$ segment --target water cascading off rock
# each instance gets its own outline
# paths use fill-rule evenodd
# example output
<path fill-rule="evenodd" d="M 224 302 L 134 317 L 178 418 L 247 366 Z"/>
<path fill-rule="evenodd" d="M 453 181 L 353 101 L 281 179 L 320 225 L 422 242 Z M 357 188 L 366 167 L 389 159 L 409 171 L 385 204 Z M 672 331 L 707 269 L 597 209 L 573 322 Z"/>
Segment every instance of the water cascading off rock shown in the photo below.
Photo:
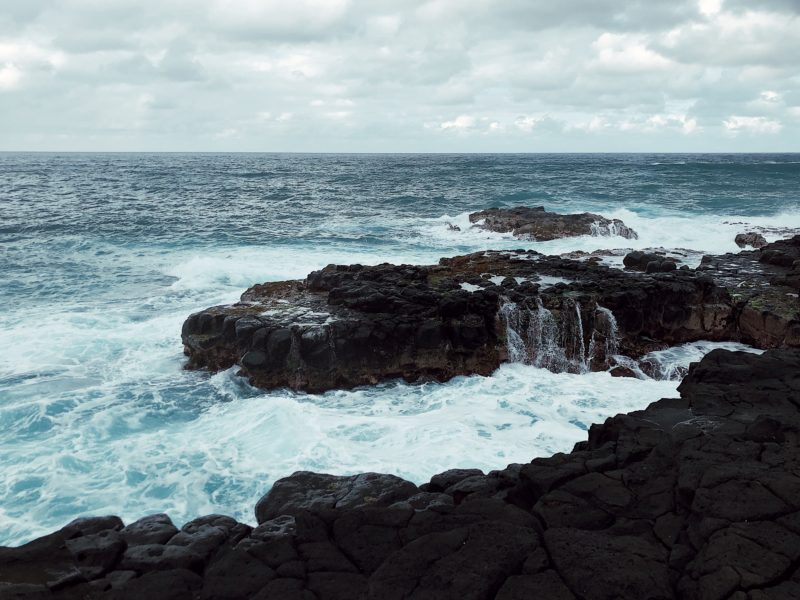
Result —
<path fill-rule="evenodd" d="M 580 302 L 570 299 L 561 308 L 550 310 L 544 306 L 541 299 L 536 297 L 534 308 L 518 304 L 506 299 L 501 305 L 499 313 L 505 325 L 506 342 L 509 361 L 527 364 L 557 372 L 584 373 L 593 370 L 602 370 L 611 366 L 611 360 L 619 351 L 619 338 L 617 322 L 612 312 L 606 308 L 595 304 L 593 309 L 583 310 Z M 589 344 L 585 343 L 589 332 Z"/>

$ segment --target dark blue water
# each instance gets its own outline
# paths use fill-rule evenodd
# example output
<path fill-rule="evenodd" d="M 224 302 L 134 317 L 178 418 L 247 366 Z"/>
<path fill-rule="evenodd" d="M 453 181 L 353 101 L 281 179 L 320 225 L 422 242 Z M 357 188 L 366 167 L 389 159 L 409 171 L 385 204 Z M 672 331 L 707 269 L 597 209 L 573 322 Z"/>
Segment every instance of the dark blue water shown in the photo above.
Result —
<path fill-rule="evenodd" d="M 800 155 L 346 155 L 210 154 L 0 154 L 0 464 L 0 543 L 18 543 L 85 513 L 118 513 L 128 518 L 166 509 L 179 521 L 203 512 L 224 512 L 248 520 L 254 503 L 275 479 L 299 468 L 344 472 L 384 469 L 419 481 L 442 468 L 476 465 L 491 468 L 572 446 L 590 422 L 673 392 L 674 382 L 608 382 L 601 373 L 588 376 L 555 375 L 519 365 L 506 366 L 493 378 L 465 378 L 440 386 L 385 385 L 374 389 L 314 396 L 252 390 L 231 372 L 214 375 L 183 372 L 179 325 L 191 311 L 236 299 L 243 289 L 259 281 L 300 277 L 331 262 L 433 262 L 442 256 L 488 248 L 532 247 L 550 252 L 607 247 L 677 246 L 712 252 L 736 250 L 732 237 L 743 228 L 800 227 Z M 589 237 L 535 244 L 470 229 L 466 215 L 475 209 L 538 204 L 557 211 L 592 211 L 621 218 L 640 233 L 639 241 Z M 449 231 L 447 222 L 461 225 L 462 232 Z"/>

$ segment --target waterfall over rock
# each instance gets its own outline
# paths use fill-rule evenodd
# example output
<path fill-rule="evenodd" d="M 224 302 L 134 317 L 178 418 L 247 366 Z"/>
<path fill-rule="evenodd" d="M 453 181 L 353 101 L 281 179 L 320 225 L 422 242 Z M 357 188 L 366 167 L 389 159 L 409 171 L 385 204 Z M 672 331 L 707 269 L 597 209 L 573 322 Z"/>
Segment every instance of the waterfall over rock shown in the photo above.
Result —
<path fill-rule="evenodd" d="M 574 300 L 567 300 L 564 306 L 554 312 L 543 305 L 541 298 L 536 297 L 535 307 L 521 306 L 509 300 L 502 303 L 499 313 L 506 326 L 506 342 L 509 361 L 522 363 L 544 368 L 554 372 L 582 373 L 608 367 L 610 358 L 619 353 L 618 325 L 613 312 L 596 304 L 593 311 L 584 312 L 580 303 Z M 591 330 L 588 347 L 586 343 L 586 330 Z"/>

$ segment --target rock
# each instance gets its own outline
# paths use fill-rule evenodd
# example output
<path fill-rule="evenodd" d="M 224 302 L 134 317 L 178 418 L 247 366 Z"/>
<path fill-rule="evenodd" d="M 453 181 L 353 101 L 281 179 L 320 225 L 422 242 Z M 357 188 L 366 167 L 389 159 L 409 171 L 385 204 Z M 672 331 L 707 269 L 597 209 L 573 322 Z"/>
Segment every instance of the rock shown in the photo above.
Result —
<path fill-rule="evenodd" d="M 182 569 L 197 572 L 203 569 L 203 559 L 186 547 L 157 544 L 146 544 L 129 547 L 125 552 L 120 562 L 120 568 L 124 570 L 131 570 L 139 573 L 149 571 L 158 570 Z"/>
<path fill-rule="evenodd" d="M 457 375 L 492 373 L 505 360 L 537 362 L 554 371 L 609 370 L 613 354 L 621 353 L 635 359 L 654 348 L 698 340 L 737 340 L 749 334 L 736 329 L 744 322 L 746 330 L 774 330 L 773 325 L 744 314 L 731 296 L 741 291 L 727 282 L 727 262 L 719 261 L 719 269 L 704 267 L 700 273 L 676 268 L 674 260 L 644 256 L 636 262 L 648 275 L 611 268 L 602 264 L 522 252 L 482 252 L 440 260 L 438 265 L 419 266 L 399 265 L 332 265 L 310 274 L 305 282 L 283 282 L 257 285 L 244 292 L 241 303 L 208 309 L 187 318 L 182 333 L 189 368 L 223 369 L 239 364 L 252 385 L 265 388 L 284 387 L 313 392 L 371 384 L 397 377 L 410 381 L 445 381 Z M 533 342 L 521 349 L 510 348 L 506 334 L 510 322 L 523 341 L 544 326 L 563 353 L 551 353 L 544 362 L 531 355 Z M 780 269 L 752 260 L 761 271 Z M 792 345 L 791 336 L 772 345 Z M 745 275 L 739 271 L 733 278 L 739 283 Z M 557 284 L 542 282 L 557 277 Z"/>
<path fill-rule="evenodd" d="M 178 533 L 178 529 L 174 526 L 170 518 L 164 514 L 157 514 L 145 517 L 123 528 L 120 533 L 122 538 L 128 545 L 159 544 L 164 544 L 171 538 Z"/>
<path fill-rule="evenodd" d="M 643 271 L 647 273 L 659 273 L 673 271 L 677 268 L 677 259 L 671 257 L 667 257 L 661 254 L 638 251 L 634 251 L 627 254 L 622 261 L 625 267 L 632 270 Z"/>
<path fill-rule="evenodd" d="M 746 251 L 714 257 L 706 256 L 696 271 L 710 275 L 717 285 L 728 290 L 734 305 L 733 317 L 736 321 L 736 340 L 761 348 L 800 347 L 800 303 L 797 298 L 800 293 L 800 234 L 790 239 L 777 241 L 755 251 Z"/>
<path fill-rule="evenodd" d="M 474 213 L 469 215 L 470 222 L 475 223 L 479 228 L 501 233 L 511 232 L 515 237 L 528 240 L 546 241 L 560 238 L 587 235 L 606 236 L 615 235 L 630 239 L 637 239 L 638 235 L 618 219 L 610 219 L 591 213 L 571 214 L 565 215 L 547 212 L 543 207 L 518 207 L 508 209 L 492 208 Z"/>
<path fill-rule="evenodd" d="M 110 600 L 194 600 L 196 592 L 202 585 L 202 578 L 195 573 L 182 569 L 173 569 L 145 573 L 144 575 L 138 578 L 131 579 L 114 589 L 104 597 Z"/>
<path fill-rule="evenodd" d="M 428 491 L 433 492 L 441 492 L 450 487 L 469 477 L 476 476 L 482 476 L 485 474 L 478 469 L 452 469 L 433 476 L 428 486 Z"/>
<path fill-rule="evenodd" d="M 767 241 L 762 234 L 755 232 L 739 233 L 735 237 L 735 243 L 741 248 L 751 247 L 757 249 L 767 245 Z"/>
<path fill-rule="evenodd" d="M 305 512 L 323 515 L 338 509 L 351 509 L 367 507 L 386 507 L 400 500 L 404 500 L 414 495 L 418 490 L 414 484 L 391 475 L 372 473 L 368 473 L 352 476 L 336 476 L 302 471 L 277 481 L 272 488 L 256 505 L 256 520 L 261 524 L 284 515 L 297 515 Z"/>
<path fill-rule="evenodd" d="M 217 514 L 190 521 L 165 544 L 139 544 L 121 551 L 125 535 L 150 534 L 172 524 L 160 514 L 123 529 L 121 520 L 104 518 L 80 521 L 18 548 L 0 548 L 0 598 L 239 598 L 303 600 L 434 598 L 441 599 L 624 599 L 731 598 L 739 600 L 792 597 L 800 588 L 800 405 L 800 349 L 783 349 L 757 354 L 716 350 L 691 367 L 679 388 L 680 398 L 663 399 L 645 408 L 591 426 L 587 440 L 576 445 L 574 451 L 484 474 L 477 470 L 457 469 L 434 476 L 424 492 L 395 476 L 372 474 L 344 477 L 301 472 L 276 483 L 275 490 L 259 503 L 259 527 L 253 529 Z"/>
<path fill-rule="evenodd" d="M 106 574 L 115 566 L 126 548 L 126 544 L 120 532 L 113 529 L 108 529 L 96 533 L 66 540 L 65 545 L 72 555 L 79 570 L 86 580 L 96 579 Z"/>

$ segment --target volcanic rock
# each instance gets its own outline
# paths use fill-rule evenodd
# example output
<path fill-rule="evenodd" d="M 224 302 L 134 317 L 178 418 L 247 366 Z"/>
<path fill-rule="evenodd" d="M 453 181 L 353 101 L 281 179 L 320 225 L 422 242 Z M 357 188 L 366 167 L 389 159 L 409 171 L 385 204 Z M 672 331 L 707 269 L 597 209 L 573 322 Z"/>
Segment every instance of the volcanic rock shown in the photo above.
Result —
<path fill-rule="evenodd" d="M 735 237 L 735 243 L 741 248 L 751 247 L 757 249 L 761 248 L 767 245 L 767 241 L 762 234 L 755 232 L 739 233 Z"/>
<path fill-rule="evenodd" d="M 633 270 L 642 271 L 648 273 L 657 273 L 673 271 L 677 268 L 677 259 L 660 254 L 638 251 L 634 251 L 627 254 L 623 259 L 623 263 L 626 268 Z"/>
<path fill-rule="evenodd" d="M 605 236 L 614 235 L 636 240 L 639 236 L 619 219 L 608 219 L 600 215 L 591 213 L 569 214 L 565 215 L 546 211 L 543 207 L 517 207 L 508 209 L 492 208 L 470 214 L 468 219 L 480 228 L 499 233 L 511 233 L 519 239 L 542 241 L 586 235 Z"/>
<path fill-rule="evenodd" d="M 793 598 L 800 594 L 800 443 L 800 348 L 756 354 L 715 350 L 693 366 L 679 388 L 680 398 L 659 400 L 643 410 L 611 418 L 590 428 L 587 439 L 570 452 L 485 474 L 472 470 L 453 470 L 433 477 L 423 488 L 446 491 L 414 492 L 417 486 L 386 474 L 340 477 L 302 472 L 281 480 L 259 503 L 260 519 L 272 517 L 254 529 L 217 514 L 192 521 L 163 545 L 134 537 L 123 551 L 122 522 L 115 518 L 83 519 L 18 548 L 0 548 L 0 598 L 171 598 L 238 598 L 322 600 L 382 600 L 387 598 L 486 599 L 542 598 L 597 600 L 705 598 Z M 173 545 L 182 534 L 195 535 L 212 527 L 220 533 L 213 552 L 196 553 L 190 545 Z M 168 524 L 161 514 L 130 529 L 152 532 Z"/>
<path fill-rule="evenodd" d="M 505 360 L 522 360 L 560 371 L 578 372 L 608 368 L 610 353 L 620 351 L 633 358 L 653 349 L 654 344 L 669 345 L 702 339 L 723 340 L 736 335 L 729 293 L 707 276 L 685 270 L 644 276 L 593 263 L 545 256 L 532 251 L 498 252 L 489 251 L 440 260 L 439 265 L 330 266 L 310 274 L 305 281 L 267 283 L 249 288 L 237 304 L 211 308 L 189 316 L 181 333 L 190 368 L 225 369 L 237 364 L 253 385 L 267 388 L 284 386 L 312 392 L 370 384 L 391 378 L 443 381 L 462 374 L 490 374 Z M 555 356 L 539 357 L 530 332 L 540 321 L 547 326 L 541 335 L 549 335 L 562 350 Z M 521 347 L 508 349 L 509 326 L 521 340 Z"/>
<path fill-rule="evenodd" d="M 717 284 L 727 290 L 732 299 L 737 326 L 737 339 L 760 348 L 800 347 L 800 303 L 797 298 L 800 291 L 800 234 L 792 238 L 771 243 L 759 250 L 704 257 L 696 271 L 710 275 Z"/>

